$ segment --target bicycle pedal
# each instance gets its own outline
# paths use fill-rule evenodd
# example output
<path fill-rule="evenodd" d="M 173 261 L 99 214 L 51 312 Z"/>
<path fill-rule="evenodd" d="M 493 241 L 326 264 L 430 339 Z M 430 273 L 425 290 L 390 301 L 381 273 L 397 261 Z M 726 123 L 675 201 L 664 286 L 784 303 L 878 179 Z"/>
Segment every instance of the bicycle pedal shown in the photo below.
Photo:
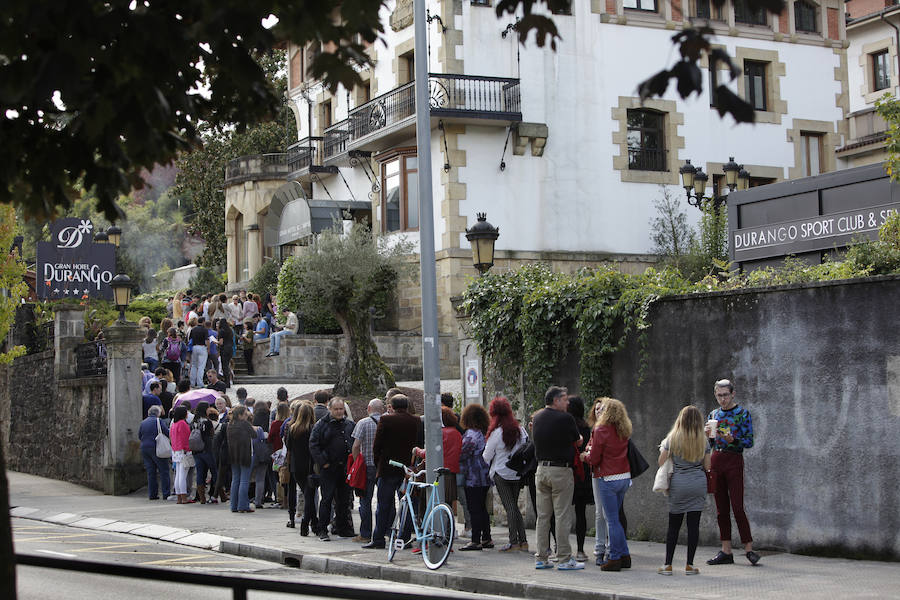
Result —
<path fill-rule="evenodd" d="M 403 550 L 405 546 L 404 540 L 398 539 L 394 541 L 394 545 L 397 550 Z"/>

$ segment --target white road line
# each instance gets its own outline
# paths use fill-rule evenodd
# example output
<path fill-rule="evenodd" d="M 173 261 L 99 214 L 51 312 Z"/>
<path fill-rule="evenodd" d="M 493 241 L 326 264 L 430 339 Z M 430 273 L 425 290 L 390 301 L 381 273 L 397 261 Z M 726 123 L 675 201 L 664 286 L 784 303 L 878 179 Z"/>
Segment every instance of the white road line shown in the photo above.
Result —
<path fill-rule="evenodd" d="M 76 558 L 77 556 L 73 554 L 59 552 L 48 550 L 37 550 L 37 552 L 68 558 Z"/>

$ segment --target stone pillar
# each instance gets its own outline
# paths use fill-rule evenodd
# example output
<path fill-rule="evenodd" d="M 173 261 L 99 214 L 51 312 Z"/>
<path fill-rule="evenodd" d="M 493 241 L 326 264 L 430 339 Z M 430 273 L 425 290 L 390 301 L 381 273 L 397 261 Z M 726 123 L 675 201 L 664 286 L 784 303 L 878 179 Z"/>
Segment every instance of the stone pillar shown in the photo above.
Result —
<path fill-rule="evenodd" d="M 239 269 L 236 244 L 237 240 L 234 230 L 234 220 L 226 218 L 226 270 L 228 283 L 240 281 Z"/>
<path fill-rule="evenodd" d="M 84 307 L 79 305 L 69 305 L 58 308 L 55 313 L 55 322 L 54 345 L 55 350 L 54 373 L 57 380 L 75 378 L 76 362 L 75 354 L 77 345 L 86 341 L 84 337 Z"/>
<path fill-rule="evenodd" d="M 257 223 L 253 223 L 248 226 L 248 242 L 247 246 L 248 260 L 248 279 L 252 279 L 261 266 L 262 262 L 261 231 Z"/>
<path fill-rule="evenodd" d="M 107 442 L 104 460 L 104 493 L 112 495 L 122 495 L 130 493 L 147 483 L 143 471 L 138 432 L 142 414 L 141 364 L 142 360 L 141 344 L 142 332 L 136 323 L 117 323 L 104 330 L 108 363 L 108 405 Z"/>

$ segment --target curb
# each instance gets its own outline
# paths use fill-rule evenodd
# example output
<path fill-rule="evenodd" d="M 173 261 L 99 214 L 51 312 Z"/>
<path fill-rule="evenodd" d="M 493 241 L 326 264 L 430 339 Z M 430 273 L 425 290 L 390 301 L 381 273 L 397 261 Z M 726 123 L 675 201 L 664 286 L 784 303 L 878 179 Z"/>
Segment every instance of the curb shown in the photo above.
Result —
<path fill-rule="evenodd" d="M 655 597 L 576 589 L 532 582 L 491 579 L 396 566 L 392 564 L 373 564 L 315 554 L 308 554 L 261 545 L 244 543 L 227 537 L 152 524 L 128 522 L 18 506 L 10 508 L 10 517 L 14 517 L 103 532 L 122 533 L 274 563 L 318 573 L 339 575 L 454 590 L 461 592 L 536 600 L 654 600 L 662 600 Z"/>

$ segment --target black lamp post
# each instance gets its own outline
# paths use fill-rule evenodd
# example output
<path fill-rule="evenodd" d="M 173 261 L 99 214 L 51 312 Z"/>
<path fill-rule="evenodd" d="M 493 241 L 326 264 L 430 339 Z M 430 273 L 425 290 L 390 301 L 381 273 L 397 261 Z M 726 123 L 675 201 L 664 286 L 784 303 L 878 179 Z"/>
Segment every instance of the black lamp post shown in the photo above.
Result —
<path fill-rule="evenodd" d="M 111 225 L 107 230 L 108 240 L 118 248 L 120 244 L 121 237 L 122 231 L 119 227 L 115 225 Z"/>
<path fill-rule="evenodd" d="M 476 269 L 483 275 L 493 266 L 495 241 L 499 238 L 499 228 L 496 228 L 486 221 L 486 213 L 477 213 L 477 223 L 471 228 L 466 230 L 466 237 L 472 246 L 473 256 L 473 263 Z"/>
<path fill-rule="evenodd" d="M 102 244 L 106 244 L 110 243 L 109 237 L 107 233 L 103 230 L 99 230 L 93 237 L 94 243 Z"/>
<path fill-rule="evenodd" d="M 691 165 L 690 159 L 679 169 L 689 204 L 700 209 L 704 202 L 710 202 L 716 211 L 727 203 L 727 194 L 705 197 L 706 184 L 709 178 L 702 170 Z M 738 189 L 742 191 L 748 189 L 749 185 L 750 173 L 734 161 L 734 157 L 729 157 L 729 162 L 723 165 L 723 171 L 725 178 L 725 183 L 730 193 Z"/>
<path fill-rule="evenodd" d="M 125 310 L 129 304 L 132 290 L 132 284 L 129 276 L 123 273 L 119 273 L 113 279 L 110 284 L 113 289 L 115 305 L 119 312 L 119 317 L 118 322 L 122 323 L 126 323 L 125 314 Z"/>

